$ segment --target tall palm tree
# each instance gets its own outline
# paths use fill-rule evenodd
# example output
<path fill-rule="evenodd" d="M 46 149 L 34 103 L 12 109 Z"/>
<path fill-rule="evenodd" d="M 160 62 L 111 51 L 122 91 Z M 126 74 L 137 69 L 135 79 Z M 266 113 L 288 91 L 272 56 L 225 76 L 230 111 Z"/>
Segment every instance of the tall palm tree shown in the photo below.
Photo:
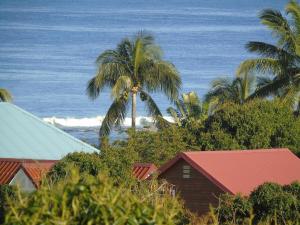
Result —
<path fill-rule="evenodd" d="M 207 114 L 207 107 L 201 103 L 199 98 L 196 92 L 188 92 L 190 93 L 182 94 L 181 99 L 175 101 L 175 104 L 176 108 L 170 107 L 167 110 L 168 113 L 172 118 L 177 126 L 183 126 L 187 123 L 186 122 L 192 119 L 195 120 L 199 120 L 206 116 Z"/>
<path fill-rule="evenodd" d="M 110 87 L 113 101 L 102 123 L 100 130 L 100 136 L 108 135 L 114 125 L 120 125 L 123 121 L 126 115 L 130 100 L 132 108 L 131 112 L 132 120 L 132 128 L 136 128 L 136 100 L 138 94 L 141 100 L 146 103 L 149 114 L 154 117 L 162 115 L 158 107 L 152 98 L 149 93 L 160 91 L 164 93 L 172 102 L 177 99 L 179 90 L 181 86 L 181 79 L 178 72 L 173 64 L 162 59 L 162 51 L 156 43 L 155 45 L 154 37 L 144 32 L 139 32 L 134 39 L 124 38 L 119 44 L 116 49 L 104 51 L 97 59 L 98 71 L 95 77 L 90 80 L 87 86 L 87 94 L 92 99 L 97 98 L 104 87 Z"/>
<path fill-rule="evenodd" d="M 7 102 L 11 102 L 13 98 L 12 97 L 11 93 L 7 90 L 2 88 L 0 88 L 0 101 Z"/>
<path fill-rule="evenodd" d="M 300 9 L 300 5 L 295 1 L 290 1 L 286 6 L 286 13 L 291 15 L 291 20 L 289 20 L 285 17 L 279 11 L 270 9 L 263 10 L 260 14 L 261 23 L 271 30 L 273 35 L 277 40 L 276 45 L 270 44 L 263 42 L 249 42 L 246 46 L 249 52 L 257 53 L 260 57 L 243 61 L 238 69 L 237 74 L 241 74 L 251 72 L 256 72 L 262 75 L 273 75 L 272 79 L 265 79 L 265 82 L 261 82 L 257 89 L 249 98 L 250 99 L 257 97 L 263 97 L 273 95 L 279 95 L 282 97 L 293 92 L 296 96 L 300 89 Z"/>
<path fill-rule="evenodd" d="M 206 102 L 214 102 L 216 106 L 217 105 L 221 105 L 227 102 L 233 102 L 239 104 L 243 104 L 249 96 L 253 91 L 253 89 L 255 82 L 255 78 L 252 74 L 246 73 L 247 74 L 240 75 L 240 76 L 233 79 L 219 78 L 213 81 L 212 84 L 211 90 L 206 94 L 205 99 Z"/>

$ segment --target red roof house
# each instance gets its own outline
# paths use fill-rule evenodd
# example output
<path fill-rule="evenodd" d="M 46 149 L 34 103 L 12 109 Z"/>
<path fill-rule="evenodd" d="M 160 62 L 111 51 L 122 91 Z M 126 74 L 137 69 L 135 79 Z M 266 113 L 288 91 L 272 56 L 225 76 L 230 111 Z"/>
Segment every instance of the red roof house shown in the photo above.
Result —
<path fill-rule="evenodd" d="M 165 179 L 175 186 L 177 190 L 185 201 L 187 207 L 193 211 L 202 214 L 207 212 L 209 204 L 218 205 L 218 196 L 223 193 L 248 195 L 258 186 L 266 182 L 275 182 L 283 185 L 288 184 L 294 181 L 300 181 L 300 159 L 287 149 L 262 149 L 260 150 L 215 151 L 182 152 L 159 169 L 159 179 Z"/>
<path fill-rule="evenodd" d="M 149 163 L 135 163 L 133 167 L 133 176 L 139 180 L 144 180 L 148 178 L 151 174 L 157 171 L 157 167 L 153 164 Z"/>
<path fill-rule="evenodd" d="M 53 165 L 58 161 L 56 160 L 42 160 L 20 159 L 16 159 L 0 158 L 0 185 L 5 184 L 19 185 L 21 189 L 26 191 L 30 191 L 34 190 L 39 187 L 40 182 L 44 174 L 48 172 Z"/>

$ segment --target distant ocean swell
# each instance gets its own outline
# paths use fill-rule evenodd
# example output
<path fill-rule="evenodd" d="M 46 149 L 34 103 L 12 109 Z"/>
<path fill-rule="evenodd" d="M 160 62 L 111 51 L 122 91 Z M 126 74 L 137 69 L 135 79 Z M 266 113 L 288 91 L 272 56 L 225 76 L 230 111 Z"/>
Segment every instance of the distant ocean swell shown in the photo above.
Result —
<path fill-rule="evenodd" d="M 58 127 L 65 127 L 74 128 L 81 127 L 83 128 L 88 127 L 92 128 L 93 127 L 100 127 L 104 118 L 104 116 L 96 116 L 98 117 L 86 118 L 73 118 L 69 117 L 67 118 L 63 118 L 51 117 L 43 118 L 44 121 L 50 124 L 54 125 Z M 142 117 L 137 117 L 136 121 L 136 125 L 139 127 L 149 126 L 153 125 L 153 121 L 152 117 L 146 117 L 140 116 Z M 131 125 L 131 118 L 127 117 L 126 117 L 124 122 L 123 125 L 125 127 L 130 127 Z M 172 122 L 172 118 L 167 116 L 164 116 L 165 119 L 171 122 Z"/>

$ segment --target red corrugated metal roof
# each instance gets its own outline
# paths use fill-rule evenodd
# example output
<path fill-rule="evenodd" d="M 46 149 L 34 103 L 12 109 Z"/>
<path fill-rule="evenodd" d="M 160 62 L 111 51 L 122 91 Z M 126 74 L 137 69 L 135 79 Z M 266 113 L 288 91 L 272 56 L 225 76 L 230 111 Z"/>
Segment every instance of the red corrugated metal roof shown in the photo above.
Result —
<path fill-rule="evenodd" d="M 56 160 L 42 160 L 20 159 L 16 159 L 0 158 L 0 184 L 6 184 L 10 183 L 10 182 L 18 171 L 22 168 L 26 174 L 32 181 L 36 187 L 38 187 L 41 179 L 44 174 L 58 161 Z"/>
<path fill-rule="evenodd" d="M 133 167 L 133 176 L 138 179 L 140 180 L 144 180 L 148 178 L 151 174 L 157 170 L 157 168 L 154 164 L 148 163 L 135 163 Z"/>
<path fill-rule="evenodd" d="M 225 191 L 234 194 L 240 193 L 248 196 L 254 188 L 266 182 L 275 182 L 283 185 L 288 184 L 296 180 L 300 181 L 300 159 L 287 149 L 260 149 L 258 150 L 247 150 L 225 151 L 208 151 L 186 152 L 181 153 L 161 167 L 159 170 L 161 174 L 174 165 L 179 159 L 183 159 L 218 186 Z"/>

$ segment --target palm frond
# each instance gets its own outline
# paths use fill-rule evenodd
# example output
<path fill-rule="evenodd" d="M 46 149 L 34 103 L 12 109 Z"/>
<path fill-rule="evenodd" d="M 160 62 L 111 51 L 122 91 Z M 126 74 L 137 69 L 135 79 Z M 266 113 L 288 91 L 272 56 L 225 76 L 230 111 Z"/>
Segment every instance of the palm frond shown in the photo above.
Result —
<path fill-rule="evenodd" d="M 297 43 L 299 46 L 299 42 L 300 36 L 299 38 L 300 32 L 300 7 L 297 1 L 293 0 L 287 4 L 285 9 L 287 13 L 291 15 L 293 19 L 293 25 L 294 25 L 297 39 Z M 298 53 L 299 55 L 299 52 Z"/>
<path fill-rule="evenodd" d="M 183 99 L 179 99 L 177 100 L 176 100 L 174 104 L 175 104 L 178 110 L 178 114 L 179 116 L 179 113 L 181 118 L 185 118 L 187 117 L 187 113 L 188 113 L 186 109 L 185 104 L 183 101 Z"/>
<path fill-rule="evenodd" d="M 202 106 L 199 98 L 196 92 L 190 92 L 186 94 L 182 94 L 182 98 L 185 106 L 188 112 L 188 116 L 191 117 L 199 117 L 201 115 L 202 111 Z"/>
<path fill-rule="evenodd" d="M 282 74 L 283 69 L 282 68 L 281 63 L 279 60 L 270 58 L 255 58 L 257 59 L 252 59 L 246 60 L 240 64 L 236 72 L 238 76 L 242 74 L 257 72 L 264 74 L 268 74 L 270 73 L 275 75 Z"/>
<path fill-rule="evenodd" d="M 272 83 L 273 81 L 273 80 L 271 77 L 267 76 L 258 76 L 257 79 L 257 87 L 258 89 L 264 86 Z"/>
<path fill-rule="evenodd" d="M 289 80 L 288 77 L 285 77 L 280 79 L 274 78 L 272 82 L 260 87 L 252 94 L 248 97 L 248 100 L 258 97 L 265 97 L 269 96 L 274 93 L 275 93 L 280 89 L 289 84 Z"/>
<path fill-rule="evenodd" d="M 148 113 L 152 116 L 155 121 L 158 116 L 162 116 L 162 114 L 157 105 L 150 95 L 146 92 L 142 90 L 141 92 L 140 90 L 140 97 L 142 101 L 146 103 Z"/>
<path fill-rule="evenodd" d="M 106 136 L 109 135 L 110 132 L 114 125 L 117 126 L 119 126 L 124 120 L 126 116 L 128 104 L 128 99 L 126 95 L 124 95 L 119 98 L 116 98 L 113 102 L 108 110 L 104 119 L 103 119 L 101 127 L 99 133 L 100 137 Z"/>
<path fill-rule="evenodd" d="M 146 87 L 150 92 L 159 90 L 163 92 L 169 99 L 169 100 L 174 101 L 178 98 L 178 94 L 182 84 L 180 76 L 174 65 L 168 62 L 164 61 L 159 61 L 154 63 L 152 67 L 148 68 L 148 70 L 144 72 L 143 81 Z"/>
<path fill-rule="evenodd" d="M 262 56 L 268 58 L 286 60 L 284 61 L 293 60 L 295 56 L 285 50 L 274 45 L 262 42 L 255 41 L 251 41 L 246 44 L 246 48 L 249 52 L 253 52 L 257 53 Z"/>
<path fill-rule="evenodd" d="M 118 63 L 110 62 L 111 63 L 106 63 L 101 65 L 99 69 L 97 74 L 88 82 L 86 90 L 87 95 L 93 100 L 97 98 L 105 86 L 112 87 L 114 86 L 119 77 L 123 75 L 123 74 L 127 74 L 127 72 L 123 65 Z"/>
<path fill-rule="evenodd" d="M 14 99 L 13 98 L 11 94 L 8 90 L 1 88 L 0 89 L 0 101 L 6 102 L 10 102 Z"/>
<path fill-rule="evenodd" d="M 171 116 L 175 123 L 179 126 L 181 126 L 181 124 L 180 115 L 178 111 L 172 107 L 168 107 L 167 110 L 166 110 L 169 115 L 170 116 Z"/>
<path fill-rule="evenodd" d="M 127 75 L 123 75 L 119 77 L 115 83 L 115 84 L 112 89 L 112 96 L 116 98 L 117 98 L 125 91 L 130 91 L 132 87 L 132 83 L 131 78 Z"/>
<path fill-rule="evenodd" d="M 261 12 L 259 16 L 261 20 L 262 24 L 263 24 L 270 28 L 275 36 L 279 38 L 278 43 L 278 45 L 290 50 L 290 51 L 294 51 L 296 47 L 296 41 L 293 32 L 290 27 L 287 19 L 283 17 L 283 16 L 280 11 L 270 9 L 266 9 Z"/>

